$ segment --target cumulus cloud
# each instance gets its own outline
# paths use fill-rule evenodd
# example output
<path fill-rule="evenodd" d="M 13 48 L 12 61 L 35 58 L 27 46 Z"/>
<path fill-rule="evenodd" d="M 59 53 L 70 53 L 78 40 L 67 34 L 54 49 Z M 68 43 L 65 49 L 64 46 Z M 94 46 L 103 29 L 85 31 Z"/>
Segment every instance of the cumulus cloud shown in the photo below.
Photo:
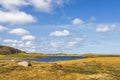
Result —
<path fill-rule="evenodd" d="M 32 5 L 40 11 L 43 12 L 49 12 L 53 11 L 54 8 L 58 6 L 60 6 L 64 3 L 68 2 L 70 0 L 30 0 L 30 4 Z"/>
<path fill-rule="evenodd" d="M 72 20 L 72 24 L 75 25 L 79 25 L 84 23 L 84 21 L 78 18 L 76 18 Z"/>
<path fill-rule="evenodd" d="M 30 35 L 26 35 L 22 37 L 22 40 L 35 40 L 36 38 L 34 36 Z"/>
<path fill-rule="evenodd" d="M 52 0 L 30 0 L 31 4 L 40 11 L 44 12 L 48 12 L 52 11 L 52 4 L 51 6 Z"/>
<path fill-rule="evenodd" d="M 111 25 L 98 25 L 97 29 L 96 27 L 96 32 L 108 32 L 113 30 L 118 26 L 113 24 Z"/>
<path fill-rule="evenodd" d="M 0 7 L 1 5 L 0 14 L 0 23 L 16 24 L 25 24 L 35 22 L 36 20 L 32 15 L 27 13 L 23 11 L 20 11 L 21 6 L 23 8 L 26 6 L 30 7 L 34 7 L 36 9 L 41 12 L 45 12 L 48 13 L 54 11 L 55 8 L 61 6 L 63 6 L 64 3 L 67 3 L 71 0 L 0 0 Z"/>
<path fill-rule="evenodd" d="M 51 31 L 50 36 L 58 36 L 56 37 L 63 36 L 67 36 L 71 33 L 67 30 L 62 30 L 64 31 L 58 31 L 52 32 Z"/>
<path fill-rule="evenodd" d="M 24 44 L 27 46 L 31 46 L 32 44 L 32 42 L 30 41 L 28 41 Z"/>
<path fill-rule="evenodd" d="M 20 8 L 18 7 L 28 6 L 32 6 L 42 12 L 49 12 L 53 11 L 54 8 L 62 5 L 65 3 L 69 2 L 71 0 L 0 0 L 0 4 L 4 9 L 11 10 L 15 10 Z"/>
<path fill-rule="evenodd" d="M 21 11 L 16 11 L 8 12 L 0 11 L 0 23 L 4 23 L 15 24 L 24 24 L 28 23 L 35 22 L 35 18 L 31 15 Z"/>
<path fill-rule="evenodd" d="M 67 43 L 67 47 L 73 47 L 78 44 L 84 40 L 82 37 L 77 37 Z"/>
<path fill-rule="evenodd" d="M 34 49 L 36 48 L 34 43 L 32 42 L 34 41 L 25 41 L 12 39 L 4 39 L 3 42 L 4 45 L 6 45 L 18 48 L 19 49 L 24 50 L 28 52 L 29 52 Z"/>
<path fill-rule="evenodd" d="M 1 25 L 0 26 L 0 32 L 8 30 L 8 28 Z"/>
<path fill-rule="evenodd" d="M 22 28 L 17 28 L 9 31 L 10 34 L 14 34 L 20 36 L 28 35 L 30 32 Z"/>
<path fill-rule="evenodd" d="M 57 41 L 51 41 L 50 44 L 53 48 L 59 48 L 57 49 L 62 48 L 70 48 L 75 46 L 80 43 L 83 39 L 81 38 L 76 38 L 72 40 L 67 42 Z"/>
<path fill-rule="evenodd" d="M 64 42 L 58 41 L 51 41 L 50 44 L 53 48 L 60 48 L 64 46 Z"/>
<path fill-rule="evenodd" d="M 22 41 L 10 39 L 7 39 L 3 40 L 3 43 L 12 44 L 18 44 L 22 43 Z"/>
<path fill-rule="evenodd" d="M 50 48 L 49 49 L 53 48 L 51 49 L 53 50 L 62 50 L 69 49 L 78 45 L 85 39 L 81 37 L 76 37 L 74 38 L 70 39 L 72 40 L 64 41 L 50 41 Z M 47 43 L 47 45 L 48 45 L 48 44 Z"/>
<path fill-rule="evenodd" d="M 81 37 L 73 37 L 71 38 L 70 39 L 66 41 L 62 40 L 63 41 L 59 40 L 48 39 L 46 40 L 42 40 L 38 42 L 31 40 L 21 40 L 7 39 L 3 40 L 3 43 L 6 45 L 16 47 L 19 49 L 24 50 L 28 52 L 35 50 L 37 51 L 48 52 L 55 52 L 53 51 L 58 52 L 59 52 L 63 51 L 68 50 L 74 47 L 80 46 L 80 44 L 84 43 L 82 41 L 85 39 Z"/>
<path fill-rule="evenodd" d="M 21 6 L 28 5 L 27 0 L 0 0 L 0 5 L 4 8 L 8 10 L 13 10 Z"/>

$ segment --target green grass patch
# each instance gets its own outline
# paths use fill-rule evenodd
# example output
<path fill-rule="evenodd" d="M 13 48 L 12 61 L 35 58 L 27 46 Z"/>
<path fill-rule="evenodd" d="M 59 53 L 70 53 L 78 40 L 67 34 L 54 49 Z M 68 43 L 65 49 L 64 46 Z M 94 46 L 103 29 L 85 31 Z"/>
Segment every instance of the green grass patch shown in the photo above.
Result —
<path fill-rule="evenodd" d="M 0 58 L 41 58 L 46 57 L 46 55 L 40 54 L 35 54 L 23 53 L 20 53 L 16 54 L 10 54 L 2 55 L 4 54 L 0 55 Z"/>

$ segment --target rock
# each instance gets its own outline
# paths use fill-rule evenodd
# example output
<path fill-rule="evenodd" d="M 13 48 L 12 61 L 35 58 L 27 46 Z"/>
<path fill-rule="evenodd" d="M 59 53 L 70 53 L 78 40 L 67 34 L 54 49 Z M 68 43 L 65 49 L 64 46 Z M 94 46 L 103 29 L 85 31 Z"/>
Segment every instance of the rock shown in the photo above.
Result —
<path fill-rule="evenodd" d="M 12 59 L 11 62 L 14 62 L 16 60 Z"/>
<path fill-rule="evenodd" d="M 25 66 L 25 67 L 29 66 L 33 66 L 32 65 L 30 62 L 26 61 L 21 61 L 23 62 L 19 62 L 18 65 Z"/>

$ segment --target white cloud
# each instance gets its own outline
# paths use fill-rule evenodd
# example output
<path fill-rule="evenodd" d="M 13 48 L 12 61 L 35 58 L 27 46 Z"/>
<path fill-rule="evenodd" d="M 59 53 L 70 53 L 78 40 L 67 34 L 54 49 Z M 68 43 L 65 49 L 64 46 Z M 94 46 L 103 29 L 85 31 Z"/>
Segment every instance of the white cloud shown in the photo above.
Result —
<path fill-rule="evenodd" d="M 78 44 L 82 41 L 84 40 L 84 39 L 80 37 L 81 38 L 77 37 L 67 43 L 67 47 L 72 47 Z"/>
<path fill-rule="evenodd" d="M 81 37 L 73 37 L 68 40 L 66 41 L 63 40 L 65 39 L 61 40 L 57 40 L 49 39 L 45 40 L 47 39 L 39 41 L 38 42 L 29 40 L 21 40 L 7 39 L 3 40 L 3 44 L 10 46 L 16 47 L 16 48 L 27 51 L 28 52 L 29 52 L 33 49 L 37 51 L 35 52 L 39 51 L 48 52 L 60 52 L 74 48 L 81 45 L 83 42 L 81 41 L 85 40 Z"/>
<path fill-rule="evenodd" d="M 55 8 L 64 4 L 65 3 L 67 3 L 71 0 L 0 0 L 0 4 L 2 7 L 3 8 L 7 10 L 19 10 L 19 7 L 28 6 L 32 6 L 42 12 L 50 12 L 54 10 L 54 8 Z"/>
<path fill-rule="evenodd" d="M 25 44 L 25 45 L 30 46 L 32 45 L 32 42 L 31 41 L 27 41 Z"/>
<path fill-rule="evenodd" d="M 18 44 L 23 42 L 21 41 L 10 39 L 6 39 L 2 41 L 4 42 L 2 43 L 5 43 L 12 44 L 10 43 L 14 44 Z"/>
<path fill-rule="evenodd" d="M 53 50 L 64 50 L 69 49 L 78 45 L 81 43 L 83 43 L 81 42 L 85 39 L 81 37 L 77 37 L 75 38 L 70 39 L 72 40 L 64 41 L 50 41 L 50 48 L 48 49 Z M 48 43 L 47 45 L 49 45 Z"/>
<path fill-rule="evenodd" d="M 52 0 L 30 0 L 32 5 L 40 11 L 44 12 L 48 12 L 52 11 L 52 4 L 51 6 Z"/>
<path fill-rule="evenodd" d="M 27 41 L 26 43 L 25 41 L 25 46 L 31 48 L 35 48 L 35 47 L 32 41 Z"/>
<path fill-rule="evenodd" d="M 8 10 L 14 10 L 19 7 L 21 6 L 28 5 L 27 1 L 26 3 L 27 0 L 0 0 L 0 5 L 4 8 Z"/>
<path fill-rule="evenodd" d="M 10 39 L 6 39 L 2 42 L 7 43 L 12 43 L 14 41 Z"/>
<path fill-rule="evenodd" d="M 36 38 L 34 36 L 30 35 L 26 35 L 22 37 L 22 40 L 35 40 Z"/>
<path fill-rule="evenodd" d="M 56 37 L 63 36 L 67 36 L 71 33 L 67 30 L 62 30 L 64 31 L 57 31 L 50 33 L 50 36 L 58 36 Z"/>
<path fill-rule="evenodd" d="M 34 41 L 24 41 L 20 40 L 8 39 L 4 39 L 3 42 L 4 45 L 6 45 L 18 48 L 19 49 L 24 50 L 30 52 L 32 50 L 30 49 L 34 49 L 37 48 L 33 45 L 36 45 L 32 42 Z"/>
<path fill-rule="evenodd" d="M 106 32 L 114 30 L 117 26 L 118 25 L 111 24 L 113 25 L 98 25 L 97 29 L 96 27 L 96 32 Z"/>
<path fill-rule="evenodd" d="M 50 46 L 52 46 L 54 48 L 60 48 L 64 46 L 64 42 L 58 41 L 52 41 L 50 42 Z"/>
<path fill-rule="evenodd" d="M 29 0 L 30 5 L 34 6 L 35 8 L 42 12 L 47 12 L 48 13 L 54 10 L 54 8 L 62 5 L 67 2 L 69 2 L 69 0 Z"/>
<path fill-rule="evenodd" d="M 8 30 L 8 28 L 1 25 L 0 26 L 0 32 Z"/>
<path fill-rule="evenodd" d="M 35 22 L 35 18 L 31 15 L 21 11 L 12 11 L 8 12 L 0 11 L 0 23 L 4 23 L 15 24 L 24 24 L 28 23 Z"/>
<path fill-rule="evenodd" d="M 11 34 L 14 34 L 20 36 L 28 35 L 30 32 L 22 28 L 18 28 L 14 29 L 8 32 Z"/>
<path fill-rule="evenodd" d="M 84 21 L 78 18 L 74 18 L 76 19 L 73 19 L 72 24 L 77 25 L 83 24 L 84 22 Z"/>

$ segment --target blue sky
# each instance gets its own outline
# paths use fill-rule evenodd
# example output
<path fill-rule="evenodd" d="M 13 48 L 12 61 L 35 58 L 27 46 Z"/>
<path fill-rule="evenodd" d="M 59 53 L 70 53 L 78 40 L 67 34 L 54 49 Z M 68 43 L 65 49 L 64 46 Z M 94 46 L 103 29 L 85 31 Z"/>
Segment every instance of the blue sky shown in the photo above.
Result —
<path fill-rule="evenodd" d="M 11 46 L 16 48 L 21 49 L 27 52 L 32 52 L 53 53 L 81 53 L 79 54 L 88 53 L 98 53 L 115 54 L 119 54 L 120 42 L 120 36 L 119 38 L 120 31 L 120 15 L 119 17 L 120 12 L 119 7 L 120 9 L 120 4 L 119 6 L 120 1 L 118 0 L 8 0 L 0 0 L 0 44 L 3 45 Z"/>

